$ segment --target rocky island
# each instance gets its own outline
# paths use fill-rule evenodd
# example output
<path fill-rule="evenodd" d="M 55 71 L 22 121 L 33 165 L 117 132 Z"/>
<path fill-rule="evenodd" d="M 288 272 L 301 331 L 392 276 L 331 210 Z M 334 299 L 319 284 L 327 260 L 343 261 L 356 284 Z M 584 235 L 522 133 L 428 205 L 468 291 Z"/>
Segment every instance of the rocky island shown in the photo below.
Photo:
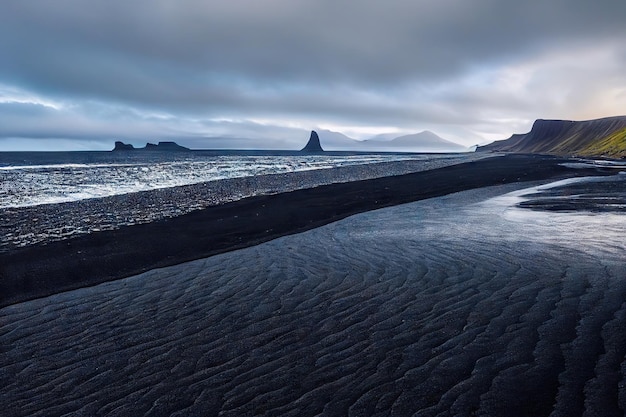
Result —
<path fill-rule="evenodd" d="M 116 141 L 113 151 L 115 152 L 120 151 L 165 151 L 169 152 L 174 151 L 190 151 L 190 149 L 182 146 L 172 141 L 162 141 L 157 144 L 147 143 L 145 147 L 141 148 L 136 148 L 131 144 L 126 144 L 120 141 Z"/>

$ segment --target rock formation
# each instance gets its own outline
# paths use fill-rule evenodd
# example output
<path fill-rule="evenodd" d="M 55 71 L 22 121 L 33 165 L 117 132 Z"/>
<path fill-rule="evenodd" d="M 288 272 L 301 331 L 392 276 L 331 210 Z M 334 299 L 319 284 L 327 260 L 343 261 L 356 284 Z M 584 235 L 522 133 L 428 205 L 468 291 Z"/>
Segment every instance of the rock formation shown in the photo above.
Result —
<path fill-rule="evenodd" d="M 305 147 L 301 150 L 301 152 L 312 153 L 320 152 L 324 152 L 324 150 L 322 149 L 318 135 L 316 131 L 311 131 L 310 137 L 308 142 Z"/>
<path fill-rule="evenodd" d="M 115 144 L 113 151 L 126 151 L 135 150 L 134 146 L 131 144 L 126 144 L 120 141 L 116 141 Z"/>
<path fill-rule="evenodd" d="M 141 148 L 136 148 L 131 144 L 125 144 L 120 141 L 116 141 L 113 151 L 133 151 L 137 150 L 142 151 L 165 151 L 169 152 L 174 151 L 189 151 L 190 149 L 179 145 L 174 142 L 170 141 L 162 141 L 157 144 L 147 143 L 145 147 Z"/>
<path fill-rule="evenodd" d="M 561 155 L 620 157 L 626 157 L 626 116 L 606 118 L 586 121 L 536 120 L 530 132 L 525 134 L 514 134 L 508 139 L 494 142 L 488 145 L 479 147 L 477 151 L 489 151 L 523 153 L 537 153 Z"/>
<path fill-rule="evenodd" d="M 157 144 L 147 143 L 145 150 L 168 151 L 189 151 L 189 148 L 184 147 L 179 145 L 172 141 L 162 141 Z"/>

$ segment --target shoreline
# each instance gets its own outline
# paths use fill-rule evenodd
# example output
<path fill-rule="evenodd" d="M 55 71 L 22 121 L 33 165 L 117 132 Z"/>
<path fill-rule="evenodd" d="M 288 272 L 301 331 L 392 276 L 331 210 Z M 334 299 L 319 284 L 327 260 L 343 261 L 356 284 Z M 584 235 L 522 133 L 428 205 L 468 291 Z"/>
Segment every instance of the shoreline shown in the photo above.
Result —
<path fill-rule="evenodd" d="M 415 159 L 342 165 L 329 169 L 325 168 L 217 179 L 208 181 L 142 190 L 100 197 L 36 205 L 0 207 L 0 252 L 6 252 L 16 248 L 65 239 L 83 234 L 116 229 L 123 226 L 154 222 L 166 218 L 176 217 L 191 212 L 257 195 L 280 193 L 335 183 L 346 182 L 412 173 L 485 158 L 489 155 L 442 155 L 426 159 Z"/>
<path fill-rule="evenodd" d="M 625 407 L 626 312 L 623 214 L 539 212 L 518 207 L 516 203 L 539 192 L 557 193 L 565 183 L 585 185 L 592 192 L 604 192 L 613 178 L 517 182 L 474 189 L 355 215 L 302 233 L 285 236 L 263 244 L 3 308 L 5 353 L 0 359 L 0 371 L 9 377 L 0 388 L 12 416 L 84 415 L 213 415 L 236 416 L 271 415 L 309 416 L 326 415 L 514 415 L 621 415 Z"/>
<path fill-rule="evenodd" d="M 84 235 L 69 239 L 17 249 L 0 254 L 0 307 L 79 288 L 128 277 L 156 268 L 173 265 L 259 244 L 280 237 L 312 229 L 363 212 L 492 185 L 592 175 L 611 175 L 610 170 L 597 168 L 584 169 L 561 166 L 570 159 L 533 155 L 508 155 L 490 158 L 410 174 L 326 185 L 275 194 L 260 195 L 201 209 L 181 216 Z"/>

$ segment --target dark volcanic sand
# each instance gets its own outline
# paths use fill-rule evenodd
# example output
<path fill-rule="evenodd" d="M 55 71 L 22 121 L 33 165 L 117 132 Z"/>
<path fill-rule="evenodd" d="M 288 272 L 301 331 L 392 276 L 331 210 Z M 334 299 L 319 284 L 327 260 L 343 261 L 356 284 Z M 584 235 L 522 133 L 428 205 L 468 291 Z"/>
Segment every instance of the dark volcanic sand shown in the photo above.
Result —
<path fill-rule="evenodd" d="M 622 416 L 626 407 L 626 264 L 624 260 L 626 224 L 618 214 L 548 213 L 506 206 L 511 197 L 490 199 L 521 186 L 513 184 L 451 195 L 362 214 L 312 230 L 243 249 L 94 286 L 0 308 L 0 338 L 4 350 L 0 358 L 0 395 L 6 415 L 27 416 L 85 415 L 216 416 L 288 415 L 421 416 Z M 550 159 L 511 157 L 502 165 L 481 163 L 476 176 L 476 165 L 437 173 L 472 189 L 483 175 L 496 182 L 509 182 L 513 175 L 546 177 L 569 175 Z M 391 205 L 398 194 L 385 194 L 394 181 L 380 185 L 355 184 L 323 199 L 348 206 L 333 215 L 344 218 L 349 209 L 372 207 L 362 203 Z M 410 200 L 437 181 L 435 175 L 421 178 L 420 187 L 401 177 L 396 192 Z M 279 200 L 292 211 L 313 195 L 306 193 L 297 199 Z M 174 243 L 187 242 L 170 231 Z M 453 191 L 451 184 L 441 194 Z"/>

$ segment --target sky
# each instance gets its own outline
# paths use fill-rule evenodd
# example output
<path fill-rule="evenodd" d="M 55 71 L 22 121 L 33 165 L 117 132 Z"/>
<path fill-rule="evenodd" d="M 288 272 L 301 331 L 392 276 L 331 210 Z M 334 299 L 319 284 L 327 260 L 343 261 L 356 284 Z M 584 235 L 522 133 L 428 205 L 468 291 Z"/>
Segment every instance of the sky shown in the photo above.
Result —
<path fill-rule="evenodd" d="M 193 148 L 226 148 L 301 149 L 312 129 L 337 131 L 359 140 L 382 133 L 407 134 L 429 130 L 446 139 L 469 146 L 528 132 L 535 118 L 585 120 L 626 114 L 626 0 L 611 0 L 331 0 L 5 0 L 0 5 L 0 150 L 111 150 L 116 139 L 137 145 L 169 139 Z"/>

